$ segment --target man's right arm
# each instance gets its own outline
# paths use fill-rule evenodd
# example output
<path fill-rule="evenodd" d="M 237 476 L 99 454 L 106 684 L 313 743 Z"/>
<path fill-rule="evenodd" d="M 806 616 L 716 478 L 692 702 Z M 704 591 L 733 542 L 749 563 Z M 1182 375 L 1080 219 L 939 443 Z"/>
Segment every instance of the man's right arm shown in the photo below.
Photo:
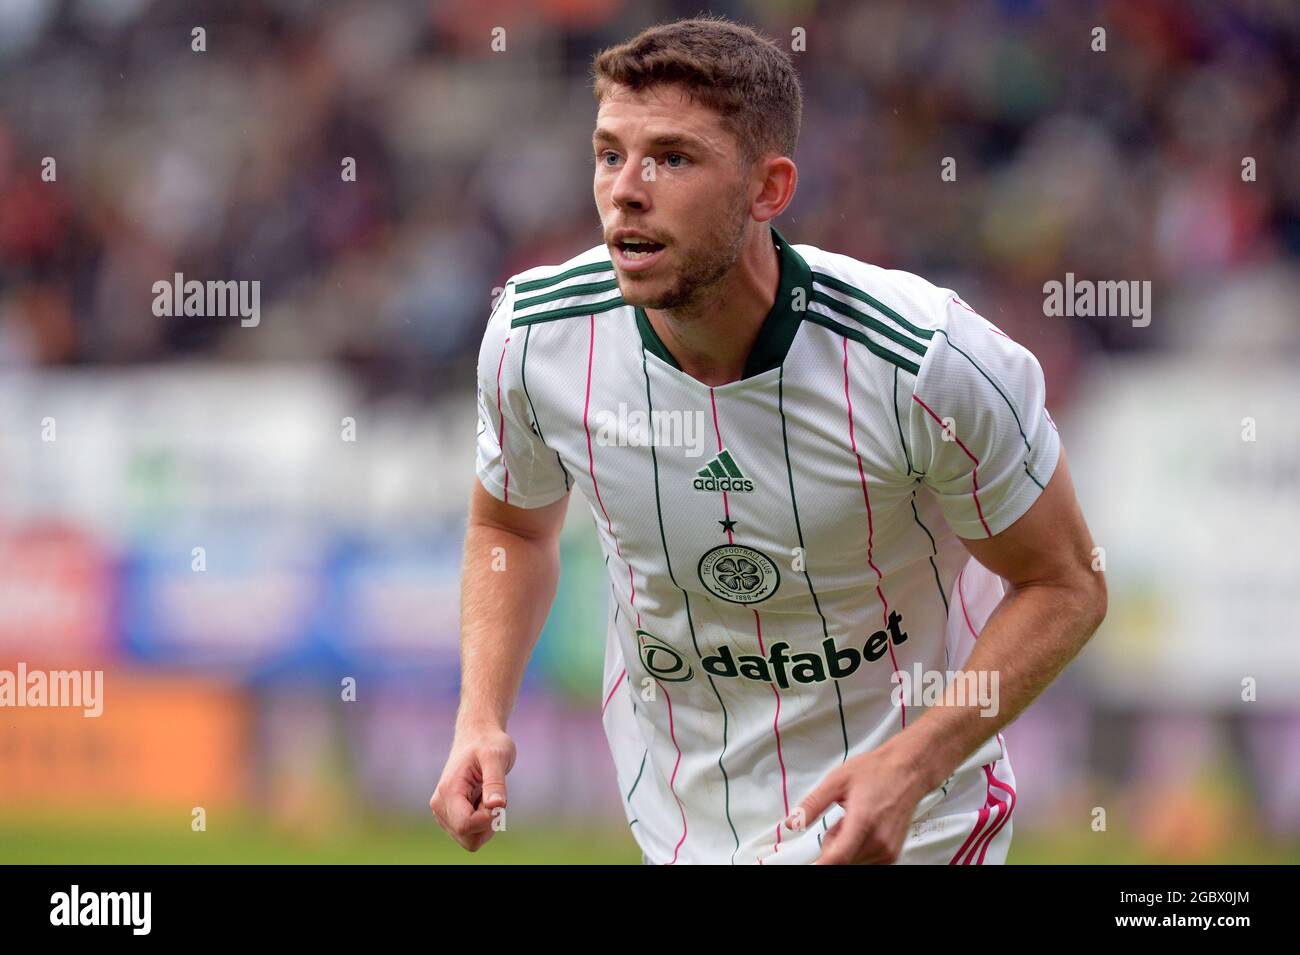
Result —
<path fill-rule="evenodd" d="M 558 541 L 567 508 L 568 496 L 541 508 L 525 509 L 500 502 L 476 482 L 472 494 L 462 573 L 461 632 L 462 688 L 456 727 L 493 726 L 504 729 L 527 662 L 556 593 L 560 567 Z"/>
<path fill-rule="evenodd" d="M 506 776 L 515 761 L 515 746 L 505 730 L 527 663 L 555 595 L 559 573 L 558 539 L 572 483 L 558 455 L 543 439 L 526 386 L 524 363 L 527 331 L 512 328 L 515 282 L 512 278 L 495 301 L 480 348 L 477 369 L 476 480 L 471 497 L 462 576 L 461 613 L 461 695 L 452 750 L 429 805 L 439 823 L 463 846 L 473 852 L 491 837 L 494 812 L 506 804 Z"/>
<path fill-rule="evenodd" d="M 499 501 L 476 480 L 471 498 L 461 584 L 461 696 L 451 753 L 429 805 L 441 826 L 466 849 L 474 852 L 491 837 L 494 811 L 506 806 L 506 775 L 514 763 L 515 747 L 506 730 L 527 663 L 554 598 L 560 570 L 558 542 L 569 496 L 540 507 L 524 509 Z"/>

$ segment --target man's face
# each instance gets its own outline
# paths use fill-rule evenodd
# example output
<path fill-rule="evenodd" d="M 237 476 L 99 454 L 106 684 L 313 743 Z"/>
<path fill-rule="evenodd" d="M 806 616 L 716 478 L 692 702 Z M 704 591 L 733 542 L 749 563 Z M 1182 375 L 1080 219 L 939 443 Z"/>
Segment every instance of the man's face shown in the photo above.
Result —
<path fill-rule="evenodd" d="M 630 304 L 656 309 L 672 309 L 693 303 L 698 292 L 726 275 L 740 256 L 745 226 L 749 220 L 748 170 L 740 169 L 738 144 L 714 111 L 689 99 L 679 86 L 656 86 L 639 92 L 616 86 L 601 101 L 592 143 L 595 157 L 594 194 L 606 243 L 610 248 L 623 299 Z M 656 244 L 640 247 L 618 240 L 620 230 L 633 230 Z"/>

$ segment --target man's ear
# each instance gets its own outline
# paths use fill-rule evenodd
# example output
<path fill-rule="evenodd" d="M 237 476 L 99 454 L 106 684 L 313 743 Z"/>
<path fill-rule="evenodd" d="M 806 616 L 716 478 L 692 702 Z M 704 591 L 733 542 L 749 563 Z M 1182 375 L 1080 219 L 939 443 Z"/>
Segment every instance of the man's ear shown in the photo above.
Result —
<path fill-rule="evenodd" d="M 768 221 L 780 215 L 793 199 L 797 185 L 797 166 L 787 157 L 770 154 L 756 162 L 756 194 L 751 206 L 754 217 L 760 221 Z"/>

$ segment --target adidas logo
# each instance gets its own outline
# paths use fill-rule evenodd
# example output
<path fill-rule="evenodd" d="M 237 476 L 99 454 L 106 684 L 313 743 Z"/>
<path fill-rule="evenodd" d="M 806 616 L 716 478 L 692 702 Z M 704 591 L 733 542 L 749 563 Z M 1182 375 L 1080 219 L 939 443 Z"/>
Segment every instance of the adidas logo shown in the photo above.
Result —
<path fill-rule="evenodd" d="M 693 485 L 696 490 L 709 491 L 750 492 L 754 487 L 753 482 L 745 477 L 735 463 L 728 451 L 724 448 L 720 453 L 699 470 Z"/>

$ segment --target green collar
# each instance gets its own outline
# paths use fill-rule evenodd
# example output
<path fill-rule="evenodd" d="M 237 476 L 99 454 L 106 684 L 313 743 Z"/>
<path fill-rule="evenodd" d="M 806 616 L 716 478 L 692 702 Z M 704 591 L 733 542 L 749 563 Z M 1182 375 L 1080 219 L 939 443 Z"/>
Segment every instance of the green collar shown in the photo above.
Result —
<path fill-rule="evenodd" d="M 782 364 L 801 322 L 803 312 L 811 301 L 813 292 L 811 270 L 803 258 L 793 249 L 773 225 L 771 229 L 773 242 L 780 255 L 780 277 L 776 297 L 747 359 L 742 378 L 747 379 L 775 368 Z M 645 349 L 680 371 L 680 365 L 658 336 L 643 309 L 635 306 L 636 320 Z"/>

